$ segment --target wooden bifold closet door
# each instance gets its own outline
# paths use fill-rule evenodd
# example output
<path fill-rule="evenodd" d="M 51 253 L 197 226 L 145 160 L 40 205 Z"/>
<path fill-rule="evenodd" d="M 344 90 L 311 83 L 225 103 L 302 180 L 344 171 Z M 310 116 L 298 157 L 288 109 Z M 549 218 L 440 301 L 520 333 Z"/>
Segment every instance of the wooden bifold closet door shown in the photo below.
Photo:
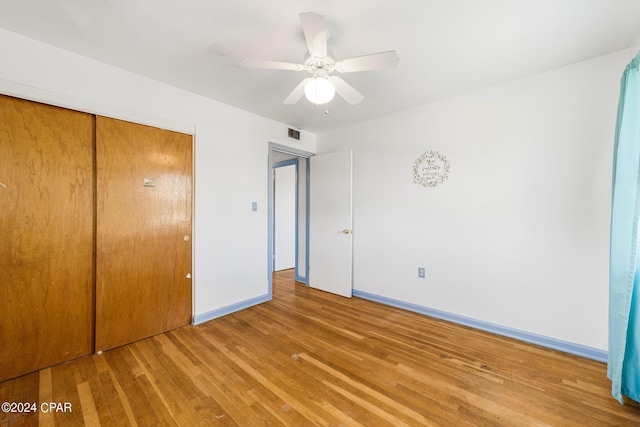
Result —
<path fill-rule="evenodd" d="M 0 96 L 0 381 L 92 353 L 94 348 L 94 167 L 93 163 L 94 119 L 91 115 L 8 97 Z"/>
<path fill-rule="evenodd" d="M 97 117 L 96 157 L 97 161 L 97 242 L 96 351 L 102 351 L 189 324 L 192 317 L 191 251 L 192 209 L 192 136 L 102 117 Z"/>
<path fill-rule="evenodd" d="M 191 281 L 192 251 L 192 136 L 83 113 L 0 95 L 0 382 L 98 351 L 106 350 L 189 324 L 192 318 L 192 285 Z"/>

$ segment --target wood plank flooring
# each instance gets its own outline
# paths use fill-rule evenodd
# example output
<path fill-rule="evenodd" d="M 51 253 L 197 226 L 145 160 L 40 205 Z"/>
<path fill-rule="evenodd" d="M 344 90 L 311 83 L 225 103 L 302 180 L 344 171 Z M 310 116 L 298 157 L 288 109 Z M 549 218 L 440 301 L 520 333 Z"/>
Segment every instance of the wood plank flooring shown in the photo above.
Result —
<path fill-rule="evenodd" d="M 36 413 L 0 413 L 0 426 L 34 425 L 47 426 L 103 425 L 108 426 L 258 426 L 262 425 L 321 426 L 631 426 L 640 426 L 640 405 L 630 400 L 623 406 L 612 398 L 604 364 L 546 349 L 356 298 L 346 299 L 294 284 L 292 270 L 274 275 L 274 300 L 194 327 L 188 326 L 97 355 L 88 356 L 0 384 L 0 402 L 36 403 Z M 66 402 L 72 411 L 57 412 Z M 52 408 L 47 402 L 63 404 Z"/>

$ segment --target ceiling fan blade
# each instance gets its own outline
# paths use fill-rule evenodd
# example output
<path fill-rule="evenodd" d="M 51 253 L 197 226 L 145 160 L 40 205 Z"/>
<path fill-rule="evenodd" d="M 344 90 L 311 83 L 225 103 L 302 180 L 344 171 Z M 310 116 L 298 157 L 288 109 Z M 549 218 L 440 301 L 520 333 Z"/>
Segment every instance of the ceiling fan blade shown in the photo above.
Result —
<path fill-rule="evenodd" d="M 342 73 L 362 71 L 381 69 L 388 68 L 392 68 L 396 66 L 399 60 L 398 54 L 394 51 L 385 51 L 387 52 L 382 52 L 343 60 L 336 63 L 336 70 Z"/>
<path fill-rule="evenodd" d="M 323 57 L 327 56 L 327 24 L 326 20 L 323 16 L 310 12 L 305 13 L 301 13 L 300 18 L 308 48 L 311 55 L 317 57 Z"/>
<path fill-rule="evenodd" d="M 336 92 L 343 98 L 351 105 L 357 104 L 363 100 L 364 96 L 354 88 L 341 78 L 337 76 L 333 76 L 328 79 L 334 84 Z"/>
<path fill-rule="evenodd" d="M 306 78 L 299 83 L 296 87 L 287 97 L 283 102 L 283 104 L 288 105 L 292 105 L 297 103 L 301 99 L 304 94 L 305 85 L 311 78 Z"/>
<path fill-rule="evenodd" d="M 282 70 L 301 71 L 305 69 L 304 65 L 300 64 L 289 63 L 276 61 L 272 61 L 256 59 L 244 59 L 240 62 L 240 66 L 244 68 L 250 68 L 269 69 Z"/>

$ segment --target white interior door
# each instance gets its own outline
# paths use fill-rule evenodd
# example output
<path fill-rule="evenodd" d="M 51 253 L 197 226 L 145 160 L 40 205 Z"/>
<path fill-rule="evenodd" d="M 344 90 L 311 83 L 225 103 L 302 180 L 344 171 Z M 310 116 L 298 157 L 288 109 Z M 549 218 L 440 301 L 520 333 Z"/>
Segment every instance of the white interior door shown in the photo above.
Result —
<path fill-rule="evenodd" d="M 312 156 L 310 160 L 310 187 L 309 196 L 310 200 L 309 245 L 309 286 L 318 289 L 348 297 L 352 297 L 352 150 Z"/>

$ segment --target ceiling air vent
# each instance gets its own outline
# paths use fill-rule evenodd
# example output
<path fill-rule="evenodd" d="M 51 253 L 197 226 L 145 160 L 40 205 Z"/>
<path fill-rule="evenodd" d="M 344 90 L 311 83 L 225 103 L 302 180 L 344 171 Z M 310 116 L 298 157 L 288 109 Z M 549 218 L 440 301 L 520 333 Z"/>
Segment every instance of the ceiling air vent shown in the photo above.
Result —
<path fill-rule="evenodd" d="M 300 131 L 290 128 L 288 128 L 288 137 L 296 140 L 300 140 Z"/>

